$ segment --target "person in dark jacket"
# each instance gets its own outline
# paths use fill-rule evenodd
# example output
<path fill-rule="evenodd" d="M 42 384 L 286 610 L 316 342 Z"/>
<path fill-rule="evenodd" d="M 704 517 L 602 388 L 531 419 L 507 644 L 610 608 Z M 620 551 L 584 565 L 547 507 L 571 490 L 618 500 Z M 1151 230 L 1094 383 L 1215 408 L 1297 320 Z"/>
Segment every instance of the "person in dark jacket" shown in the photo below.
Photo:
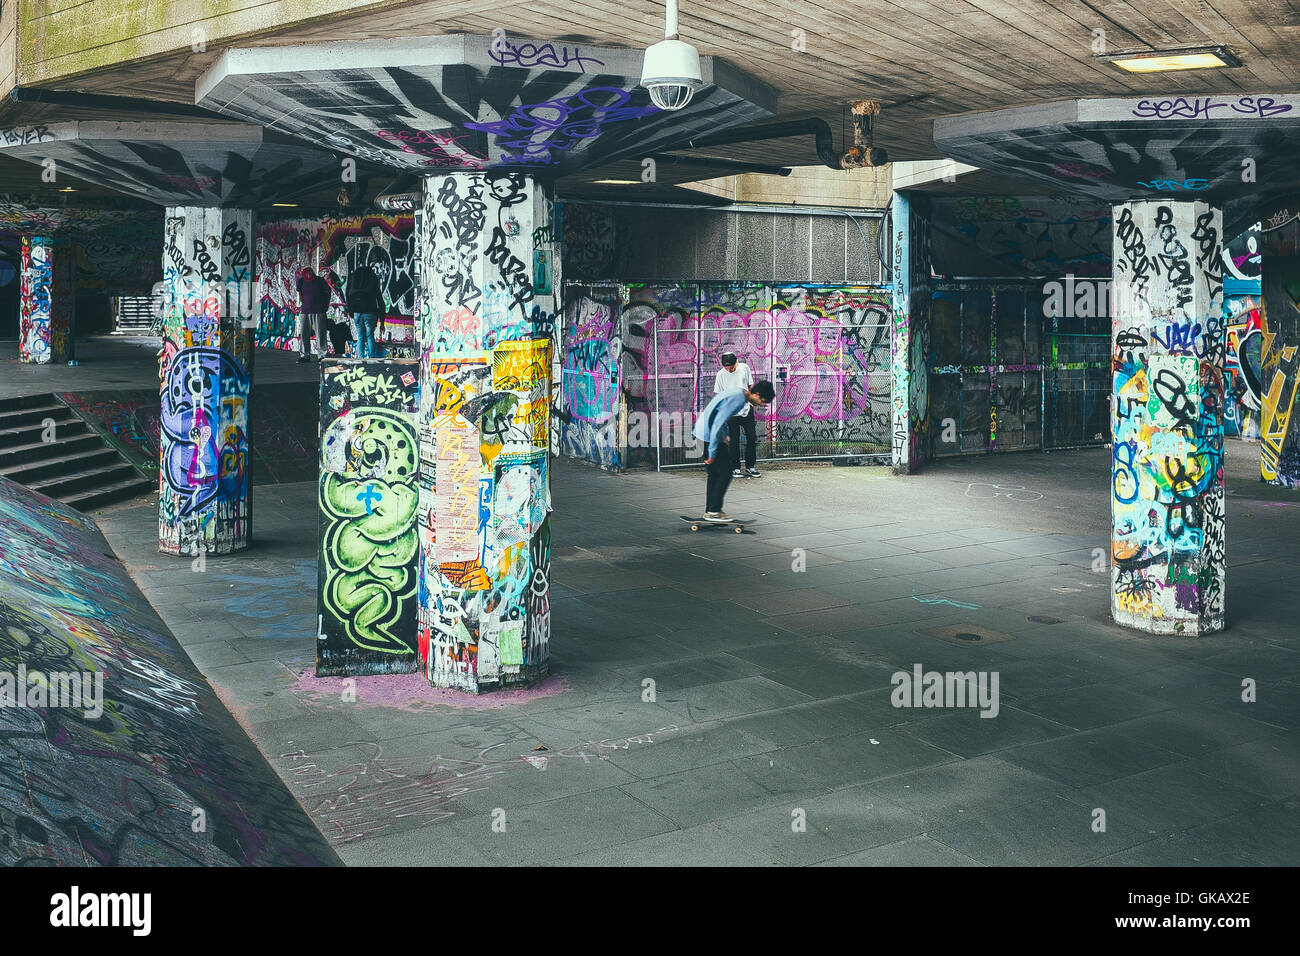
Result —
<path fill-rule="evenodd" d="M 346 310 L 355 317 L 357 330 L 358 354 L 361 358 L 377 357 L 378 352 L 374 338 L 375 330 L 379 317 L 386 309 L 382 298 L 379 279 L 373 268 L 361 263 L 349 272 L 347 283 Z"/>
<path fill-rule="evenodd" d="M 297 328 L 300 345 L 298 363 L 310 362 L 310 338 L 314 334 L 317 344 L 318 357 L 323 358 L 327 349 L 324 330 L 326 313 L 330 298 L 330 286 L 308 266 L 301 270 L 297 283 L 300 305 Z"/>

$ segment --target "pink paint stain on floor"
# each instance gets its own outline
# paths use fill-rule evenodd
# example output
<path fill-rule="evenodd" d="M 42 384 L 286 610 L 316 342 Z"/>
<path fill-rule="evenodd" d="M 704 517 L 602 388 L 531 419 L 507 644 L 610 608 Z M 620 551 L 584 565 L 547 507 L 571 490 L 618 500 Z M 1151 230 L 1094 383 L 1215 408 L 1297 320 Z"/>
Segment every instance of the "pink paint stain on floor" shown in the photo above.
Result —
<path fill-rule="evenodd" d="M 353 678 L 335 677 L 316 677 L 303 670 L 290 688 L 295 695 L 309 702 L 326 704 L 343 703 L 344 692 L 351 686 L 355 687 L 356 700 L 347 706 L 386 707 L 414 711 L 440 706 L 479 711 L 509 708 L 560 694 L 567 690 L 565 678 L 550 676 L 528 688 L 491 691 L 478 695 L 435 687 L 421 674 L 370 675 Z"/>

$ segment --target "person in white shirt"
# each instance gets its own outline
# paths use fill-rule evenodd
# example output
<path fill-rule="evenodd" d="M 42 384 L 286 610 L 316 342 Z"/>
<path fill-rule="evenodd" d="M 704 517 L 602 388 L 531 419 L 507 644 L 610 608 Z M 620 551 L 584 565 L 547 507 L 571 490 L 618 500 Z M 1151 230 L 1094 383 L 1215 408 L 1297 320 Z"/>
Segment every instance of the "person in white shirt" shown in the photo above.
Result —
<path fill-rule="evenodd" d="M 746 404 L 742 410 L 728 422 L 730 452 L 733 477 L 757 478 L 760 474 L 755 467 L 757 442 L 754 416 L 750 405 Z M 747 363 L 738 362 L 736 354 L 728 351 L 721 355 L 722 366 L 715 375 L 714 395 L 733 388 L 749 389 L 754 383 L 753 374 Z M 745 457 L 745 470 L 741 470 L 741 455 L 739 437 L 742 427 L 746 434 Z"/>

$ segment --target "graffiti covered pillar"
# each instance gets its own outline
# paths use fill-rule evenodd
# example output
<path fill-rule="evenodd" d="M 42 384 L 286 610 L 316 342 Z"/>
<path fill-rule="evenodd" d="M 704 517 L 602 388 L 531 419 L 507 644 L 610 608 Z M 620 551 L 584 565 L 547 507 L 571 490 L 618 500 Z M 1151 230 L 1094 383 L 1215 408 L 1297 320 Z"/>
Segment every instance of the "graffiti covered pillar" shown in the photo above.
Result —
<path fill-rule="evenodd" d="M 159 526 L 159 551 L 170 554 L 229 553 L 248 546 L 251 530 L 250 392 L 253 367 L 254 306 L 251 210 L 208 207 L 169 207 L 166 212 L 163 260 L 164 328 L 160 364 L 161 386 Z"/>
<path fill-rule="evenodd" d="M 892 384 L 892 462 L 895 473 L 913 473 L 929 456 L 930 429 L 928 420 L 929 394 L 928 384 L 929 326 L 931 264 L 928 223 L 915 206 L 915 200 L 897 191 L 892 197 L 893 287 L 893 331 L 891 345 Z"/>
<path fill-rule="evenodd" d="M 1300 380 L 1300 269 L 1300 221 L 1294 221 L 1264 234 L 1262 268 L 1262 307 L 1260 311 L 1261 365 L 1260 387 L 1261 427 L 1261 477 L 1268 484 L 1285 487 L 1300 487 L 1300 421 L 1295 414 L 1295 401 Z"/>
<path fill-rule="evenodd" d="M 520 173 L 475 173 L 433 176 L 425 179 L 420 244 L 422 257 L 417 337 L 420 360 L 419 410 L 420 492 L 419 651 L 431 683 L 473 692 L 529 682 L 546 673 L 550 627 L 549 582 L 550 543 L 549 440 L 552 338 L 560 280 L 552 203 L 541 183 Z"/>
<path fill-rule="evenodd" d="M 1225 581 L 1225 497 L 1223 465 L 1225 324 L 1222 315 L 1222 212 L 1202 202 L 1136 202 L 1114 206 L 1112 331 L 1113 335 L 1112 616 L 1117 623 L 1147 632 L 1198 635 L 1224 627 Z"/>
<path fill-rule="evenodd" d="M 48 236 L 23 236 L 21 246 L 19 326 L 19 352 L 21 361 L 34 364 L 62 363 L 71 358 L 70 347 L 71 317 L 75 302 L 73 259 L 70 248 L 56 251 L 54 239 Z"/>

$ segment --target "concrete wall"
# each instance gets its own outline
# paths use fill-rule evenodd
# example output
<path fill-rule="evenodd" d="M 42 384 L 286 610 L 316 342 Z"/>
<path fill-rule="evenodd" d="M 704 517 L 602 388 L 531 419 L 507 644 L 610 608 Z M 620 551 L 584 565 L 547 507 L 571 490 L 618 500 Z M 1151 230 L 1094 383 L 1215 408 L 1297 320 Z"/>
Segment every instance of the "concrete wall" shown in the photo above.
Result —
<path fill-rule="evenodd" d="M 564 258 L 567 276 L 573 279 L 630 281 L 739 281 L 841 284 L 871 284 L 881 279 L 877 242 L 880 221 L 876 214 L 853 212 L 857 225 L 846 215 L 820 215 L 642 206 L 618 206 L 566 203 L 563 208 Z"/>
<path fill-rule="evenodd" d="M 684 184 L 686 188 L 742 203 L 824 207 L 828 206 L 858 209 L 883 209 L 891 195 L 891 166 L 853 170 L 833 170 L 823 166 L 794 167 L 788 177 L 750 173 Z"/>

